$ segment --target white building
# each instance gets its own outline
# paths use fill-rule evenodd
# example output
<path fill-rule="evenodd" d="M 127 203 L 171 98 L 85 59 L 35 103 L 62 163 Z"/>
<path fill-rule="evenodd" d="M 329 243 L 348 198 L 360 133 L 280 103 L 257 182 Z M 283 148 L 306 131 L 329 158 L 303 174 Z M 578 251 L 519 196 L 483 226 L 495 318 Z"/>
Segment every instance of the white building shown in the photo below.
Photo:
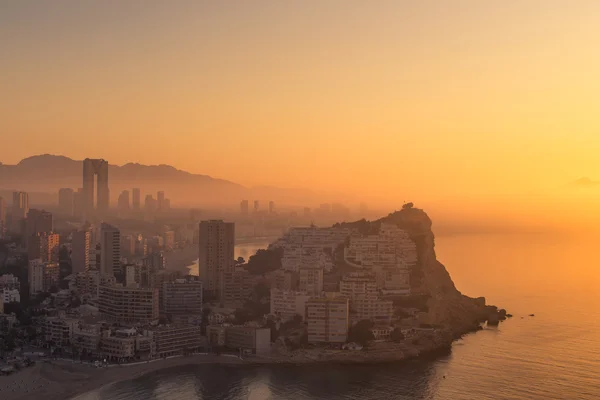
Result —
<path fill-rule="evenodd" d="M 13 302 L 20 302 L 20 293 L 18 289 L 0 289 L 0 297 L 1 297 L 4 304 L 5 304 Z"/>
<path fill-rule="evenodd" d="M 270 304 L 270 313 L 280 317 L 284 320 L 288 320 L 293 319 L 296 315 L 300 315 L 304 321 L 306 317 L 306 302 L 310 299 L 310 295 L 304 292 L 294 291 L 287 291 L 274 288 L 271 289 Z"/>

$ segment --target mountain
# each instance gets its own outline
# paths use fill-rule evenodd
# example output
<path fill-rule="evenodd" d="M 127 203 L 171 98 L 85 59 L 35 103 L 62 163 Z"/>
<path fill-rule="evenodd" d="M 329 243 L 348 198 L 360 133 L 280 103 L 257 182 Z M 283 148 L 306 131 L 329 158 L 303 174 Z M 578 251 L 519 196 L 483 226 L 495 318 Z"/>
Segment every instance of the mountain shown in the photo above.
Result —
<path fill-rule="evenodd" d="M 272 200 L 289 204 L 293 201 L 305 202 L 314 200 L 315 195 L 310 191 L 298 189 L 286 189 L 269 187 L 249 188 L 233 182 L 204 175 L 191 173 L 177 169 L 169 165 L 144 165 L 136 163 L 129 163 L 121 166 L 109 164 L 109 181 L 111 201 L 114 204 L 120 191 L 136 187 L 142 189 L 142 203 L 145 193 L 155 193 L 159 190 L 165 191 L 166 196 L 171 199 L 174 205 L 236 205 L 242 199 Z M 0 189 L 55 194 L 59 188 L 66 187 L 76 189 L 82 186 L 82 160 L 76 160 L 63 156 L 45 154 L 25 158 L 15 165 L 0 164 Z"/>

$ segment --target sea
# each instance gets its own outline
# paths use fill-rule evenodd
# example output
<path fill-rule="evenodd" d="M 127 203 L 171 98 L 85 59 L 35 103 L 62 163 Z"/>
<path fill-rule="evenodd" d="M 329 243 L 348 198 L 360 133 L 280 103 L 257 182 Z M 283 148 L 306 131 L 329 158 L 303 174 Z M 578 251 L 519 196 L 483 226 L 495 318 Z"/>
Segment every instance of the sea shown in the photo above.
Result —
<path fill-rule="evenodd" d="M 436 256 L 446 267 L 459 290 L 470 296 L 485 296 L 488 302 L 508 310 L 514 317 L 500 324 L 466 336 L 455 342 L 449 352 L 432 359 L 418 360 L 395 364 L 343 366 L 335 365 L 273 366 L 229 366 L 209 365 L 181 366 L 155 372 L 138 378 L 109 385 L 93 393 L 93 398 L 103 400 L 180 400 L 345 399 L 519 400 L 523 399 L 540 400 L 556 399 L 575 400 L 600 400 L 600 240 L 596 236 L 549 233 L 503 234 L 465 234 L 436 237 Z M 237 253 L 246 258 L 265 243 L 239 246 Z"/>

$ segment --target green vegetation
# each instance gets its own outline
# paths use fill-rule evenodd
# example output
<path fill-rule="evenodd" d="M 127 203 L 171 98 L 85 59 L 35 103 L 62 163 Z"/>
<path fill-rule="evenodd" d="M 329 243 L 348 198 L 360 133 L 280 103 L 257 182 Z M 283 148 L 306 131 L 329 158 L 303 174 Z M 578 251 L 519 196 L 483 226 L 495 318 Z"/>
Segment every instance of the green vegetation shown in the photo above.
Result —
<path fill-rule="evenodd" d="M 362 320 L 350 328 L 348 336 L 348 342 L 355 342 L 360 344 L 363 346 L 367 346 L 370 341 L 374 340 L 373 332 L 372 334 L 371 330 L 375 324 L 369 320 Z"/>
<path fill-rule="evenodd" d="M 246 265 L 246 269 L 253 275 L 262 275 L 282 268 L 281 262 L 283 255 L 283 249 L 259 249 L 256 254 L 250 257 Z"/>

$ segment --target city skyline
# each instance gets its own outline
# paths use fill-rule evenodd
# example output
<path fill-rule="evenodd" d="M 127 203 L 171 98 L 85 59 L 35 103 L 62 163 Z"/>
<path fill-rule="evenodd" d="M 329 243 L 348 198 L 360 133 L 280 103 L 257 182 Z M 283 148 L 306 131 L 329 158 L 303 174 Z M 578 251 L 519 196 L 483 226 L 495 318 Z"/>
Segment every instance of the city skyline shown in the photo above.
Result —
<path fill-rule="evenodd" d="M 49 3 L 27 8 L 22 1 L 2 4 L 0 44 L 8 50 L 4 70 L 8 87 L 3 93 L 17 93 L 0 112 L 4 131 L 11 133 L 14 150 L 1 156 L 2 163 L 14 163 L 31 154 L 56 153 L 82 159 L 86 157 L 105 158 L 117 163 L 167 164 L 191 172 L 230 180 L 248 186 L 289 186 L 364 195 L 368 203 L 413 201 L 449 204 L 449 210 L 466 203 L 479 212 L 492 212 L 502 203 L 530 214 L 539 202 L 547 212 L 566 212 L 566 205 L 593 211 L 592 204 L 563 187 L 582 177 L 600 181 L 600 167 L 595 158 L 600 149 L 593 98 L 598 89 L 596 75 L 600 62 L 595 50 L 599 36 L 595 26 L 600 4 L 585 0 L 573 7 L 553 1 L 542 9 L 537 4 L 511 1 L 491 5 L 477 1 L 432 5 L 383 1 L 374 6 L 355 1 L 317 6 L 299 3 L 284 5 L 271 1 L 228 8 L 204 2 L 174 5 L 134 1 L 127 7 L 109 2 L 65 6 Z M 25 118 L 22 110 L 31 110 L 37 118 Z"/>

